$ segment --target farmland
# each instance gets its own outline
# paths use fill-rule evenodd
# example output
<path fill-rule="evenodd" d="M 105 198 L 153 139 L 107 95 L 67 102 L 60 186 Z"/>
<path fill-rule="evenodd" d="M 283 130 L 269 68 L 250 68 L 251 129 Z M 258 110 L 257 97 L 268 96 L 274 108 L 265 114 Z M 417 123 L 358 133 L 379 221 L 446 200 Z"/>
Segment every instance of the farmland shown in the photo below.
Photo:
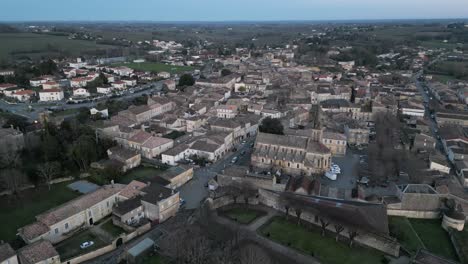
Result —
<path fill-rule="evenodd" d="M 71 40 L 64 36 L 49 35 L 45 34 L 25 33 L 0 33 L 0 60 L 6 60 L 23 57 L 40 58 L 43 56 L 72 55 L 76 56 L 81 54 L 81 52 L 90 51 L 101 49 L 110 49 L 115 47 L 113 46 L 96 44 L 94 41 L 76 40 Z"/>

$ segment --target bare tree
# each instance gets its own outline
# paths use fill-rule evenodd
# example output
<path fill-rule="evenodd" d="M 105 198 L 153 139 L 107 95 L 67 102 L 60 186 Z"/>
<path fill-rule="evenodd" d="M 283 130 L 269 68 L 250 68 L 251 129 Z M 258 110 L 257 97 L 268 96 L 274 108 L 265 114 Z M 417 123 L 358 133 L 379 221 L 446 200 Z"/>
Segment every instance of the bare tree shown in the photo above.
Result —
<path fill-rule="evenodd" d="M 295 211 L 295 212 L 297 219 L 297 225 L 300 225 L 301 216 L 303 211 L 303 209 L 302 205 L 298 204 L 296 204 L 294 209 Z"/>
<path fill-rule="evenodd" d="M 349 241 L 349 246 L 352 247 L 354 243 L 355 238 L 358 236 L 358 232 L 355 230 L 350 229 L 348 232 L 350 243 Z"/>
<path fill-rule="evenodd" d="M 320 217 L 319 222 L 320 220 L 321 230 L 321 235 L 324 236 L 325 236 L 325 234 L 326 230 L 330 223 L 330 222 L 327 218 L 323 217 Z"/>
<path fill-rule="evenodd" d="M 162 253 L 174 260 L 174 263 L 181 264 L 191 263 L 196 264 L 203 264 L 208 263 L 211 255 L 211 242 L 203 233 L 199 227 L 193 225 L 189 225 L 174 231 L 167 235 L 166 239 L 162 239 L 160 246 Z"/>
<path fill-rule="evenodd" d="M 280 206 L 282 206 L 285 210 L 285 214 L 287 221 L 289 217 L 289 213 L 291 206 L 291 202 L 289 198 L 287 193 L 286 192 L 282 192 L 279 197 L 279 202 Z"/>
<path fill-rule="evenodd" d="M 336 235 L 336 240 L 338 243 L 340 233 L 343 231 L 344 231 L 344 227 L 343 226 L 339 224 L 335 224 L 334 226 Z"/>
<path fill-rule="evenodd" d="M 55 177 L 59 175 L 61 171 L 61 167 L 59 162 L 55 161 L 53 162 L 46 162 L 42 164 L 38 165 L 37 170 L 38 173 L 41 178 L 45 181 L 48 186 L 49 190 L 51 189 L 51 182 Z"/>
<path fill-rule="evenodd" d="M 14 144 L 10 143 L 6 143 L 0 151 L 0 174 L 2 178 L 6 184 L 7 189 L 11 190 L 14 195 L 18 195 L 19 190 L 20 186 L 25 180 L 25 175 L 17 169 L 20 164 L 20 150 Z"/>
<path fill-rule="evenodd" d="M 251 244 L 241 247 L 240 252 L 239 264 L 271 264 L 272 262 L 270 258 L 265 252 L 263 249 L 256 245 Z"/>

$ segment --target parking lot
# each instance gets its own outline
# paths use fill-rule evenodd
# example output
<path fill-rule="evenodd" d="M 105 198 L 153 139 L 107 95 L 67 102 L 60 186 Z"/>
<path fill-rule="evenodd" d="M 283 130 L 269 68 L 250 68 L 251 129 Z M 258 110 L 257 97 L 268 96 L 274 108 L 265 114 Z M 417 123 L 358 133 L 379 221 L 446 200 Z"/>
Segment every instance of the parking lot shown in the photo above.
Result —
<path fill-rule="evenodd" d="M 355 184 L 358 179 L 358 166 L 361 164 L 359 163 L 360 157 L 359 159 L 360 154 L 356 153 L 351 149 L 348 148 L 346 155 L 342 157 L 333 157 L 332 161 L 340 167 L 341 173 L 337 175 L 337 179 L 335 181 L 331 180 L 324 176 L 322 176 L 321 184 L 331 187 L 343 189 L 351 189 L 355 187 Z"/>

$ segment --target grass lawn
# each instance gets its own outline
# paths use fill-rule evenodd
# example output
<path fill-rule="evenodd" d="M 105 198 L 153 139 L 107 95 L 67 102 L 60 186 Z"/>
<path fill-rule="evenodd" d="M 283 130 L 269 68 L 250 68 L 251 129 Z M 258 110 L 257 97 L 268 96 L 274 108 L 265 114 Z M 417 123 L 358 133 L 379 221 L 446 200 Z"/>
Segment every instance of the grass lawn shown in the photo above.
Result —
<path fill-rule="evenodd" d="M 141 63 L 128 63 L 118 64 L 124 66 L 131 68 L 135 70 L 145 71 L 158 72 L 163 72 L 163 71 L 171 73 L 171 74 L 184 72 L 187 71 L 191 71 L 195 68 L 188 66 L 177 66 L 160 63 L 148 62 L 145 62 Z"/>
<path fill-rule="evenodd" d="M 157 168 L 151 167 L 140 166 L 131 170 L 121 177 L 118 181 L 120 183 L 127 184 L 129 183 L 133 180 L 137 180 L 145 182 L 154 177 L 162 172 L 162 170 Z"/>
<path fill-rule="evenodd" d="M 413 227 L 413 228 L 419 236 L 427 249 L 435 254 L 440 255 L 453 260 L 458 260 L 455 250 L 452 244 L 448 234 L 441 226 L 441 219 L 433 219 L 429 220 L 425 219 L 409 219 L 409 221 Z"/>
<path fill-rule="evenodd" d="M 222 214 L 229 218 L 242 224 L 248 224 L 250 223 L 259 217 L 265 214 L 265 213 L 261 211 L 248 208 L 240 207 L 236 208 L 230 209 L 229 210 L 222 212 Z"/>
<path fill-rule="evenodd" d="M 107 243 L 103 240 L 88 230 L 86 230 L 69 238 L 56 245 L 55 247 L 59 254 L 62 260 L 66 260 L 77 256 L 97 249 L 107 245 Z M 80 246 L 83 242 L 87 242 L 88 241 L 93 241 L 94 243 L 93 245 L 85 249 L 81 249 Z"/>
<path fill-rule="evenodd" d="M 289 246 L 305 253 L 310 254 L 317 258 L 320 262 L 330 264 L 372 264 L 381 263 L 383 254 L 375 250 L 360 247 L 356 245 L 351 249 L 345 242 L 336 242 L 334 237 L 329 235 L 322 237 L 318 228 L 311 231 L 299 226 L 292 222 L 288 221 L 283 217 L 275 217 L 272 222 L 267 224 L 260 229 L 261 234 L 281 244 Z"/>
<path fill-rule="evenodd" d="M 0 204 L 0 239 L 10 241 L 15 239 L 18 228 L 22 227 L 35 221 L 35 216 L 52 208 L 62 204 L 79 196 L 80 194 L 71 190 L 67 186 L 70 182 L 63 183 L 52 185 L 52 189 L 49 191 L 47 187 L 40 187 L 35 189 L 31 189 L 20 192 L 20 197 L 17 199 L 13 197 L 7 198 L 3 198 Z"/>
<path fill-rule="evenodd" d="M 125 230 L 124 230 L 120 227 L 117 226 L 112 223 L 112 218 L 105 223 L 100 226 L 102 229 L 111 235 L 112 235 L 112 237 L 116 238 L 123 233 L 125 233 Z"/>
<path fill-rule="evenodd" d="M 468 229 L 466 228 L 461 232 L 456 232 L 456 230 L 453 234 L 454 240 L 455 240 L 457 245 L 461 252 L 462 263 L 464 263 L 468 262 Z"/>
<path fill-rule="evenodd" d="M 413 229 L 408 219 L 404 217 L 389 217 L 389 226 L 390 232 L 392 236 L 398 239 L 398 240 L 404 248 L 412 253 L 416 253 L 419 248 L 424 248 L 422 242 L 418 236 Z"/>
<path fill-rule="evenodd" d="M 74 114 L 79 112 L 81 110 L 78 108 L 68 108 L 70 109 L 66 109 L 62 111 L 58 111 L 53 113 L 54 116 L 65 116 Z"/>

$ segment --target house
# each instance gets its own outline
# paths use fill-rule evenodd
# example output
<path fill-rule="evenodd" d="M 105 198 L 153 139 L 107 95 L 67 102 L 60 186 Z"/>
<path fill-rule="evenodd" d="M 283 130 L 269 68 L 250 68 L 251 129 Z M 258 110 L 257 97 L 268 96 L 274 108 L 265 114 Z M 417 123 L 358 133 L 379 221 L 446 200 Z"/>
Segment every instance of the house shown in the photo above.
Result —
<path fill-rule="evenodd" d="M 59 264 L 61 263 L 59 254 L 48 240 L 40 240 L 30 244 L 22 248 L 18 252 L 18 257 L 21 264 Z"/>
<path fill-rule="evenodd" d="M 22 90 L 14 93 L 9 96 L 10 97 L 17 99 L 18 101 L 25 102 L 30 101 L 32 97 L 36 95 L 36 92 L 32 90 Z"/>
<path fill-rule="evenodd" d="M 444 125 L 458 125 L 466 127 L 468 126 L 468 111 L 437 111 L 436 115 L 436 119 L 437 123 L 439 126 Z"/>
<path fill-rule="evenodd" d="M 161 174 L 158 176 L 170 182 L 170 184 L 169 188 L 174 189 L 179 188 L 187 182 L 193 178 L 193 174 L 194 172 L 192 167 L 187 166 L 183 165 L 179 165 L 179 166 L 172 167 L 165 171 Z"/>
<path fill-rule="evenodd" d="M 135 71 L 129 67 L 121 66 L 119 67 L 112 68 L 113 72 L 119 75 L 120 76 L 129 76 Z"/>
<path fill-rule="evenodd" d="M 118 161 L 123 164 L 122 165 L 122 171 L 125 172 L 140 165 L 141 163 L 141 154 L 140 154 L 135 151 L 127 149 L 117 146 L 116 146 L 107 150 L 107 152 L 109 159 Z"/>
<path fill-rule="evenodd" d="M 16 264 L 20 263 L 18 261 L 17 255 L 15 251 L 8 243 L 0 242 L 0 264 Z"/>
<path fill-rule="evenodd" d="M 141 202 L 143 206 L 145 215 L 148 219 L 152 221 L 157 223 L 161 223 L 165 221 L 169 218 L 174 216 L 178 211 L 180 206 L 180 202 L 179 193 L 175 191 L 157 184 L 151 184 L 143 189 L 142 188 L 142 193 Z"/>
<path fill-rule="evenodd" d="M 369 138 L 370 132 L 368 128 L 364 124 L 356 122 L 350 122 L 346 124 L 345 124 L 344 128 L 347 139 L 348 144 L 355 145 L 367 145 L 369 142 Z"/>
<path fill-rule="evenodd" d="M 157 75 L 158 77 L 166 79 L 171 77 L 171 74 L 169 72 L 165 72 L 163 71 L 164 72 L 159 72 Z"/>
<path fill-rule="evenodd" d="M 48 82 L 48 80 L 44 78 L 34 78 L 36 79 L 31 79 L 30 82 L 30 86 L 34 87 L 38 87 L 47 82 Z"/>
<path fill-rule="evenodd" d="M 126 87 L 132 87 L 137 85 L 137 80 L 133 79 L 123 79 L 120 81 L 124 82 Z"/>
<path fill-rule="evenodd" d="M 77 88 L 73 89 L 73 96 L 78 97 L 89 97 L 90 95 L 89 91 L 85 88 Z"/>
<path fill-rule="evenodd" d="M 172 91 L 176 89 L 176 82 L 173 80 L 165 80 L 163 84 L 163 87 L 167 89 Z"/>
<path fill-rule="evenodd" d="M 115 87 L 109 86 L 105 87 L 97 87 L 97 93 L 102 94 L 108 94 L 112 93 L 112 92 L 114 88 Z"/>
<path fill-rule="evenodd" d="M 0 94 L 4 94 L 4 91 L 8 89 L 18 88 L 17 87 L 17 85 L 16 84 L 4 83 L 2 84 L 0 84 Z"/>
<path fill-rule="evenodd" d="M 51 101 L 59 101 L 63 99 L 64 99 L 64 94 L 62 90 L 60 89 L 50 89 L 46 90 L 43 90 L 39 91 L 39 100 L 44 102 Z"/>
<path fill-rule="evenodd" d="M 101 109 L 95 108 L 91 108 L 90 110 L 90 114 L 93 116 L 99 113 L 102 119 L 103 118 L 108 118 L 109 116 L 108 109 L 106 108 Z"/>
<path fill-rule="evenodd" d="M 88 81 L 88 79 L 84 77 L 80 77 L 76 78 L 72 78 L 70 82 L 70 86 L 73 88 L 84 87 L 87 85 Z"/>
<path fill-rule="evenodd" d="M 342 156 L 346 155 L 347 144 L 347 140 L 346 135 L 340 133 L 325 131 L 322 136 L 322 144 L 324 144 L 331 152 L 333 156 Z"/>
<path fill-rule="evenodd" d="M 53 81 L 49 81 L 47 82 L 46 82 L 42 84 L 42 88 L 45 90 L 52 89 L 59 89 L 60 87 L 60 86 L 57 82 Z"/>
<path fill-rule="evenodd" d="M 94 191 L 78 197 L 68 202 L 36 216 L 36 222 L 23 227 L 18 230 L 19 236 L 28 244 L 32 244 L 43 239 L 53 243 L 57 243 L 67 238 L 69 234 L 75 231 L 92 225 L 107 216 L 111 214 L 113 205 L 118 201 L 119 192 L 124 189 L 125 185 L 117 184 L 105 185 Z"/>
<path fill-rule="evenodd" d="M 234 105 L 220 105 L 216 107 L 217 117 L 222 118 L 233 118 L 237 115 L 238 111 L 238 108 Z"/>
<path fill-rule="evenodd" d="M 127 142 L 126 146 L 130 148 L 134 149 L 140 152 L 143 157 L 148 158 L 153 158 L 168 150 L 174 146 L 174 140 L 170 139 L 159 137 L 152 136 L 151 134 L 144 131 L 140 131 L 126 141 Z"/>
<path fill-rule="evenodd" d="M 126 83 L 122 81 L 116 81 L 111 84 L 113 88 L 120 90 L 123 90 L 127 88 Z"/>
<path fill-rule="evenodd" d="M 413 149 L 417 151 L 421 151 L 425 150 L 426 151 L 430 151 L 435 150 L 436 145 L 436 141 L 437 142 L 435 138 L 425 133 L 417 133 L 414 138 L 413 145 Z"/>
<path fill-rule="evenodd" d="M 407 116 L 415 117 L 419 118 L 423 118 L 425 114 L 425 109 L 422 103 L 415 102 L 409 101 L 403 101 L 402 103 L 401 101 L 399 107 L 402 114 L 402 115 Z"/>
<path fill-rule="evenodd" d="M 13 76 L 15 72 L 13 71 L 15 70 L 10 69 L 6 69 L 4 70 L 0 70 L 0 76 Z"/>

